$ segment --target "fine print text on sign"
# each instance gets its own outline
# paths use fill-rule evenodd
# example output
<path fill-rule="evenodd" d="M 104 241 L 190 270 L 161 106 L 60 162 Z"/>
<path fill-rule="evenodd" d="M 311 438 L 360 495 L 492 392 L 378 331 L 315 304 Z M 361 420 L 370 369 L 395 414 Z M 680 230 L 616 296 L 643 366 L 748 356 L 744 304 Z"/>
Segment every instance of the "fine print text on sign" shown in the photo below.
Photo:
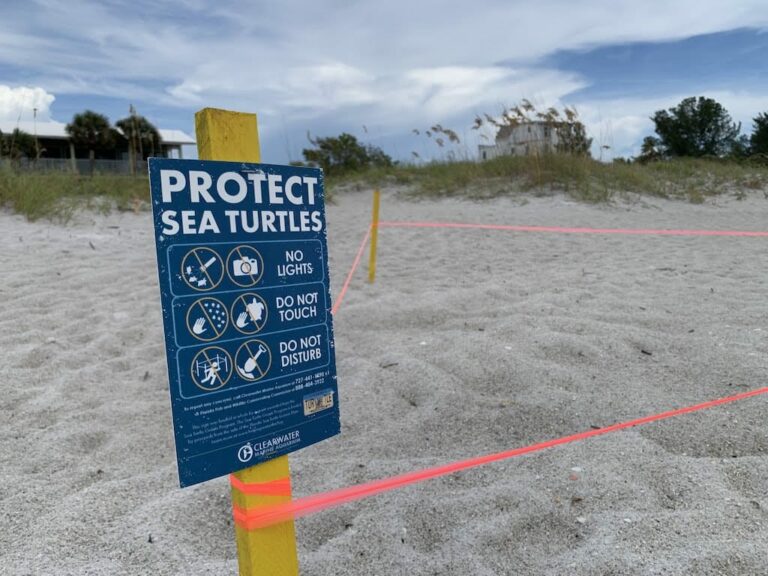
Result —
<path fill-rule="evenodd" d="M 230 473 L 296 450 L 337 434 L 340 427 L 330 297 L 322 172 L 315 169 L 258 164 L 188 160 L 150 159 L 149 166 L 159 275 L 180 485 L 186 486 Z"/>

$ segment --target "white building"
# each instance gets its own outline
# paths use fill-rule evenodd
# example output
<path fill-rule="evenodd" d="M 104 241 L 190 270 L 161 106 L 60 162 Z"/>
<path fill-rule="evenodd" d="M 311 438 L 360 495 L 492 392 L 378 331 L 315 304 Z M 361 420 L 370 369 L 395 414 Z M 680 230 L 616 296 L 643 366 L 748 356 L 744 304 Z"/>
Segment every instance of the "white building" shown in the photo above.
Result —
<path fill-rule="evenodd" d="M 496 135 L 494 145 L 479 145 L 479 159 L 488 160 L 502 156 L 521 156 L 554 152 L 558 143 L 557 124 L 541 121 L 531 121 L 512 126 L 508 125 L 501 126 Z"/>
<path fill-rule="evenodd" d="M 36 162 L 42 166 L 66 168 L 70 166 L 77 169 L 77 164 L 85 162 L 88 157 L 88 149 L 81 147 L 76 147 L 70 140 L 66 130 L 66 123 L 52 121 L 44 122 L 24 122 L 0 121 L 0 132 L 7 135 L 12 134 L 16 128 L 30 135 L 36 137 L 40 148 L 40 159 Z M 170 130 L 159 127 L 158 131 L 162 140 L 157 150 L 153 151 L 154 155 L 169 158 L 184 158 L 183 146 L 195 146 L 195 139 L 180 130 Z M 123 169 L 128 170 L 129 155 L 127 140 L 119 143 L 111 150 L 100 153 L 97 157 L 103 168 L 109 163 L 117 163 L 113 166 L 118 172 L 123 163 Z M 144 151 L 148 155 L 150 151 Z"/>

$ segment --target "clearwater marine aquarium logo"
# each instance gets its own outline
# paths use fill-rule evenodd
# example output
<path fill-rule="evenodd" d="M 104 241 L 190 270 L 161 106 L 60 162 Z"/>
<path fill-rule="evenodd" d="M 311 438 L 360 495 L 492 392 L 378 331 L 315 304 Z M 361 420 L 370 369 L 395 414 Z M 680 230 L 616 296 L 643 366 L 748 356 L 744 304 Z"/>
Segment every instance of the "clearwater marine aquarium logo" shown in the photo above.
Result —
<path fill-rule="evenodd" d="M 238 458 L 241 462 L 245 463 L 251 460 L 256 453 L 263 455 L 272 453 L 276 451 L 296 444 L 301 441 L 299 430 L 294 430 L 262 441 L 250 442 L 240 447 L 238 451 Z"/>
<path fill-rule="evenodd" d="M 253 456 L 253 446 L 249 443 L 240 448 L 238 451 L 238 458 L 241 462 L 245 463 L 251 460 Z"/>

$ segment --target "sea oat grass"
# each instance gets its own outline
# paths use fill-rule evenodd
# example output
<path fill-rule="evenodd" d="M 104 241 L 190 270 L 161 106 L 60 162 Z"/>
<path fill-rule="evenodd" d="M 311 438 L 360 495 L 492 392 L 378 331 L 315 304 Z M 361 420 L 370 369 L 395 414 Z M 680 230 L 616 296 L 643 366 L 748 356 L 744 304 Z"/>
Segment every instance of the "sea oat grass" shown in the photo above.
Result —
<path fill-rule="evenodd" d="M 404 190 L 404 194 L 415 199 L 427 199 L 447 196 L 480 199 L 526 194 L 541 195 L 564 193 L 579 201 L 594 203 L 609 202 L 619 195 L 634 194 L 678 199 L 700 204 L 713 195 L 730 194 L 741 200 L 750 192 L 762 193 L 768 199 L 768 165 L 712 159 L 679 159 L 645 164 L 621 162 L 603 163 L 586 157 L 563 154 L 545 154 L 528 156 L 506 156 L 487 161 L 432 162 L 420 165 L 395 165 L 327 179 L 326 198 L 331 201 L 333 190 L 340 187 L 369 188 L 395 186 Z M 92 177 L 63 173 L 18 172 L 6 167 L 0 170 L 0 204 L 32 220 L 43 218 L 66 222 L 79 210 L 145 210 L 149 208 L 149 186 L 147 177 L 98 174 Z"/>
<path fill-rule="evenodd" d="M 708 197 L 724 194 L 744 194 L 746 190 L 768 192 L 768 166 L 713 159 L 681 159 L 645 164 L 621 162 L 603 163 L 586 157 L 563 154 L 546 154 L 535 156 L 502 157 L 484 162 L 437 162 L 420 165 L 400 165 L 329 179 L 329 188 L 352 184 L 359 188 L 399 185 L 407 188 L 405 194 L 414 198 L 453 196 L 469 198 L 487 198 L 524 193 L 542 194 L 563 193 L 583 202 L 604 202 L 612 200 L 616 195 L 635 194 L 685 200 L 695 203 L 701 203 Z"/>
<path fill-rule="evenodd" d="M 0 204 L 24 215 L 31 220 L 43 218 L 65 222 L 69 220 L 78 209 L 87 209 L 105 212 L 113 209 L 138 211 L 149 207 L 149 188 L 147 178 L 113 175 L 82 176 L 66 173 L 49 173 L 17 172 L 9 168 L 0 169 Z"/>

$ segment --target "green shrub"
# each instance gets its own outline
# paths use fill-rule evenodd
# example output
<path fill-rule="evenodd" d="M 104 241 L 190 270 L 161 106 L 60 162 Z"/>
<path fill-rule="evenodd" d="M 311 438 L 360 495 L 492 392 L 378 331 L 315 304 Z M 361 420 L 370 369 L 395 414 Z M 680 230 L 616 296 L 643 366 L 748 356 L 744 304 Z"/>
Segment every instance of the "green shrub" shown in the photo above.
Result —
<path fill-rule="evenodd" d="M 359 172 L 371 168 L 391 167 L 393 163 L 392 159 L 379 148 L 374 146 L 360 144 L 356 137 L 347 133 L 343 133 L 339 136 L 310 139 L 315 148 L 303 150 L 303 156 L 307 162 L 318 166 L 324 170 L 325 174 L 331 176 Z"/>

